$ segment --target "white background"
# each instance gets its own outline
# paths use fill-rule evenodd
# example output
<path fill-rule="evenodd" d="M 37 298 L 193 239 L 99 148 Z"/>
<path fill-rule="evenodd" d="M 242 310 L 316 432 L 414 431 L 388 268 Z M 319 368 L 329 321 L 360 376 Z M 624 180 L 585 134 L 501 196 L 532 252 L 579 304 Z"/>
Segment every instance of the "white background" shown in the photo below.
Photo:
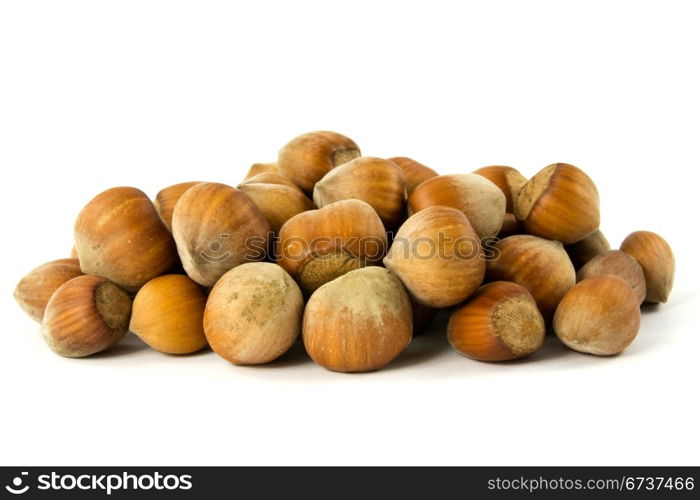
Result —
<path fill-rule="evenodd" d="M 700 351 L 697 218 L 700 122 L 699 17 L 691 2 L 308 2 L 3 1 L 0 8 L 0 148 L 2 240 L 0 367 L 0 464 L 198 465 L 202 464 L 699 464 L 698 355 Z M 160 188 L 179 181 L 208 180 L 237 184 L 250 163 L 275 160 L 279 147 L 301 132 L 332 129 L 356 139 L 365 155 L 414 157 L 442 173 L 467 172 L 488 164 L 512 164 L 529 176 L 555 160 L 576 164 L 590 173 L 600 189 L 604 231 L 615 247 L 631 230 L 650 229 L 664 235 L 677 253 L 677 282 L 669 304 L 645 312 L 639 337 L 623 355 L 606 359 L 569 352 L 552 339 L 543 351 L 523 362 L 487 365 L 461 357 L 447 346 L 442 322 L 384 371 L 361 375 L 333 374 L 309 362 L 299 350 L 268 367 L 235 367 L 210 352 L 177 358 L 150 350 L 132 335 L 109 353 L 82 360 L 62 359 L 45 348 L 38 325 L 25 317 L 10 295 L 18 278 L 40 263 L 69 255 L 75 214 L 95 194 L 114 185 L 135 185 L 154 195 Z"/>

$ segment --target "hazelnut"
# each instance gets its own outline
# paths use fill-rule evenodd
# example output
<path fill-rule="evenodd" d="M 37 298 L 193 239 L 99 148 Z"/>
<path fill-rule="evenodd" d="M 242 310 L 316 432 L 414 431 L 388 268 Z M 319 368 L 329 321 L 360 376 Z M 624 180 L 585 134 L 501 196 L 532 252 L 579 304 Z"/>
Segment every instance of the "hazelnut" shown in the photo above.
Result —
<path fill-rule="evenodd" d="M 269 242 L 270 226 L 262 213 L 248 197 L 240 191 L 227 185 L 215 183 L 201 183 L 189 189 L 180 199 L 175 207 L 172 224 L 174 237 L 184 270 L 196 282 L 203 286 L 210 287 L 227 271 L 245 262 L 259 260 L 266 258 Z"/>
<path fill-rule="evenodd" d="M 303 318 L 303 343 L 310 357 L 317 363 L 330 370 L 342 372 L 359 372 L 377 370 L 394 360 L 410 343 L 412 336 L 412 321 L 410 300 L 401 283 L 391 271 L 378 267 L 368 267 L 349 272 L 317 289 L 308 301 Z"/>
<path fill-rule="evenodd" d="M 151 279 L 164 273 L 177 263 L 177 254 L 173 238 L 162 221 L 150 199 L 140 190 L 130 187 L 116 187 L 103 192 L 91 200 L 79 214 L 75 224 L 75 244 L 82 271 L 86 274 L 91 274 L 104 277 L 130 291 L 134 291 Z"/>
<path fill-rule="evenodd" d="M 279 153 L 278 165 L 281 173 L 288 177 L 308 194 L 312 193 L 315 185 L 321 178 L 333 168 L 359 157 L 360 151 L 356 143 L 349 138 L 337 133 L 328 131 L 320 131 L 303 134 L 297 137 L 284 146 Z"/>
<path fill-rule="evenodd" d="M 390 161 L 378 158 L 368 157 L 360 157 L 335 168 L 328 172 L 321 180 L 316 183 L 313 194 L 313 201 L 319 208 L 335 202 L 347 199 L 359 199 L 366 202 L 374 208 L 387 229 L 396 229 L 403 220 L 406 195 L 405 179 L 402 171 L 397 165 Z"/>
<path fill-rule="evenodd" d="M 75 245 L 73 245 L 70 252 L 70 258 L 72 259 L 76 259 L 77 261 L 78 257 L 77 250 L 76 251 Z"/>
<path fill-rule="evenodd" d="M 575 166 L 563 163 L 557 163 L 544 168 L 539 172 L 522 187 L 515 203 L 515 216 L 522 221 L 527 232 L 534 235 L 568 244 L 582 240 L 597 229 L 600 221 L 598 192 L 592 180 L 581 170 Z"/>
<path fill-rule="evenodd" d="M 400 167 L 403 171 L 406 182 L 406 189 L 408 195 L 421 183 L 429 178 L 438 176 L 438 173 L 432 169 L 410 158 L 404 157 L 394 157 L 387 159 Z"/>
<path fill-rule="evenodd" d="M 66 282 L 82 274 L 78 260 L 74 258 L 50 261 L 32 270 L 20 280 L 15 289 L 14 296 L 17 302 L 27 315 L 38 322 L 42 321 L 47 304 L 50 298 L 57 289 Z"/>
<path fill-rule="evenodd" d="M 175 205 L 181 196 L 191 187 L 200 183 L 200 182 L 195 181 L 193 182 L 186 182 L 173 185 L 165 188 L 158 192 L 154 201 L 154 205 L 159 215 L 169 231 L 172 231 L 172 218 Z"/>
<path fill-rule="evenodd" d="M 536 351 L 542 346 L 545 335 L 545 324 L 533 296 L 523 287 L 512 282 L 497 281 L 481 287 L 468 302 L 453 312 L 448 323 L 448 339 L 453 348 L 465 356 L 482 361 L 505 361 L 524 357 Z"/>
<path fill-rule="evenodd" d="M 614 250 L 599 255 L 587 262 L 577 273 L 577 281 L 581 281 L 592 276 L 605 275 L 615 275 L 623 279 L 628 283 L 635 293 L 639 304 L 643 302 L 646 295 L 646 288 L 645 277 L 642 268 L 635 258 L 619 250 Z"/>
<path fill-rule="evenodd" d="M 187 354 L 196 352 L 207 346 L 202 324 L 205 304 L 207 299 L 203 289 L 188 277 L 183 275 L 172 274 L 158 277 L 148 282 L 139 290 L 134 299 L 129 329 L 151 347 L 159 351 L 170 354 Z"/>
<path fill-rule="evenodd" d="M 277 252 L 277 263 L 297 281 L 305 292 L 310 293 L 322 285 L 349 271 L 369 265 L 378 265 L 386 253 L 387 245 L 386 232 L 378 215 L 371 206 L 360 200 L 344 200 L 326 206 L 320 209 L 303 212 L 289 219 L 280 230 Z"/>
<path fill-rule="evenodd" d="M 102 277 L 91 275 L 85 275 L 74 278 L 60 286 L 52 296 L 47 305 L 42 324 L 42 332 L 49 347 L 57 354 L 68 357 L 85 357 L 105 350 L 119 342 L 128 331 L 132 302 L 128 293 L 112 282 Z"/>
<path fill-rule="evenodd" d="M 487 280 L 492 281 L 510 281 L 525 287 L 533 296 L 545 320 L 550 320 L 557 305 L 566 292 L 576 283 L 575 271 L 561 243 L 529 235 L 515 235 L 506 238 L 497 243 L 495 247 L 497 258 L 487 261 Z"/>
<path fill-rule="evenodd" d="M 277 162 L 269 162 L 267 163 L 256 163 L 251 166 L 248 171 L 244 179 L 247 180 L 251 178 L 260 174 L 267 173 L 271 173 L 280 174 L 279 166 Z"/>
<path fill-rule="evenodd" d="M 554 316 L 553 327 L 556 334 L 564 344 L 576 351 L 605 356 L 620 353 L 635 339 L 640 326 L 640 311 L 637 296 L 627 282 L 618 276 L 610 275 L 601 275 L 588 277 L 569 290 L 560 303 Z"/>
<path fill-rule="evenodd" d="M 506 212 L 510 214 L 514 213 L 514 204 L 519 192 L 523 185 L 527 183 L 527 178 L 522 175 L 517 169 L 507 166 L 487 166 L 476 170 L 473 174 L 481 175 L 492 182 L 502 191 L 506 198 Z"/>
<path fill-rule="evenodd" d="M 578 242 L 564 246 L 575 268 L 579 269 L 589 261 L 598 255 L 605 253 L 611 250 L 608 240 L 600 230 L 596 230 L 588 236 Z"/>
<path fill-rule="evenodd" d="M 645 302 L 652 303 L 665 303 L 668 299 L 673 286 L 675 270 L 675 261 L 673 253 L 668 243 L 660 235 L 647 231 L 638 231 L 630 234 L 622 243 L 619 249 L 635 258 L 641 266 L 645 277 L 646 285 L 646 293 Z"/>
<path fill-rule="evenodd" d="M 409 214 L 415 213 L 432 206 L 441 205 L 453 207 L 463 212 L 480 238 L 496 236 L 499 232 L 502 226 L 505 214 L 506 200 L 505 196 L 495 184 L 482 176 L 474 174 L 456 174 L 433 177 L 428 179 L 415 188 L 408 198 Z"/>
<path fill-rule="evenodd" d="M 266 184 L 283 185 L 292 188 L 301 193 L 302 193 L 302 190 L 288 178 L 278 172 L 263 172 L 247 178 L 238 186 L 239 190 L 241 186 L 251 184 Z"/>
<path fill-rule="evenodd" d="M 229 271 L 218 281 L 212 290 L 207 301 L 204 316 L 204 329 L 210 345 L 217 354 L 232 363 L 239 364 L 260 364 L 272 361 L 285 353 L 299 336 L 304 305 L 302 293 L 296 283 L 282 268 L 274 263 L 246 263 Z"/>
<path fill-rule="evenodd" d="M 443 206 L 435 206 L 424 209 L 410 217 L 400 228 L 384 261 L 385 266 L 395 272 L 415 301 L 427 306 L 440 308 L 454 305 L 464 300 L 479 287 L 484 278 L 485 264 L 478 236 L 463 212 L 454 208 Z"/>
<path fill-rule="evenodd" d="M 316 208 L 312 201 L 307 198 L 299 188 L 280 184 L 252 183 L 247 182 L 238 186 L 238 189 L 248 196 L 263 214 L 270 225 L 273 232 L 277 235 L 281 228 L 291 217 L 305 211 L 312 210 Z"/>

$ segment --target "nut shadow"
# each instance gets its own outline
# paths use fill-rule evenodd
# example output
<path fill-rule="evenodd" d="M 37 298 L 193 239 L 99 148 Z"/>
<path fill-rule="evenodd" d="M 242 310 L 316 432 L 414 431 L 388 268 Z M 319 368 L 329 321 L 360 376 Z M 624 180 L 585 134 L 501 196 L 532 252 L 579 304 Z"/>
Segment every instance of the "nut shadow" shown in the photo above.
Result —
<path fill-rule="evenodd" d="M 302 342 L 299 338 L 287 352 L 272 362 L 255 365 L 231 365 L 237 368 L 241 368 L 253 370 L 265 370 L 291 367 L 306 364 L 312 362 L 306 351 Z"/>

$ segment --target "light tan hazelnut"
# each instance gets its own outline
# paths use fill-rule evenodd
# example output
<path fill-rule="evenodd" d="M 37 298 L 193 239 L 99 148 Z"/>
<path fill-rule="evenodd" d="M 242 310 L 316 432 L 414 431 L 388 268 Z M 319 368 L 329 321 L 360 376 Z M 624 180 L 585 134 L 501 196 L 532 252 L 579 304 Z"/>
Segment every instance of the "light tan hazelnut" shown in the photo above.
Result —
<path fill-rule="evenodd" d="M 455 174 L 433 177 L 428 179 L 415 188 L 408 198 L 409 214 L 415 213 L 429 207 L 441 205 L 455 208 L 461 211 L 466 215 L 475 231 L 481 238 L 495 236 L 500 232 L 505 215 L 506 200 L 505 196 L 495 184 L 484 177 L 476 174 Z"/>
<path fill-rule="evenodd" d="M 239 364 L 255 364 L 268 363 L 285 353 L 299 336 L 304 305 L 303 297 L 301 291 L 295 282 L 282 268 L 275 264 L 261 262 L 244 264 L 226 273 L 216 284 L 212 290 L 207 301 L 204 316 L 204 329 L 210 345 L 217 354 L 232 363 Z"/>
<path fill-rule="evenodd" d="M 426 306 L 439 308 L 454 305 L 464 300 L 479 287 L 484 278 L 485 264 L 479 239 L 464 213 L 454 208 L 443 206 L 435 206 L 424 209 L 410 217 L 400 228 L 384 261 L 385 266 L 395 272 L 406 287 L 414 300 Z"/>
<path fill-rule="evenodd" d="M 410 343 L 412 336 L 412 321 L 410 300 L 401 283 L 391 271 L 378 267 L 367 267 L 347 273 L 317 289 L 308 301 L 303 318 L 303 341 L 309 356 L 317 363 L 330 370 L 344 372 L 359 372 L 376 370 L 385 366 L 397 357 Z"/>
<path fill-rule="evenodd" d="M 592 276 L 605 275 L 609 274 L 617 276 L 623 279 L 630 285 L 638 299 L 639 305 L 644 301 L 646 294 L 646 288 L 645 277 L 642 268 L 635 258 L 619 250 L 614 250 L 599 255 L 587 262 L 577 273 L 577 281 L 581 281 Z"/>
<path fill-rule="evenodd" d="M 38 322 L 42 321 L 47 304 L 50 298 L 59 287 L 68 281 L 83 274 L 77 259 L 61 259 L 48 262 L 34 269 L 22 278 L 15 288 L 14 295 L 15 299 L 28 316 Z"/>
<path fill-rule="evenodd" d="M 637 297 L 627 282 L 618 276 L 610 275 L 591 276 L 575 285 L 562 299 L 554 315 L 553 326 L 555 333 L 565 345 L 577 351 L 604 356 L 617 354 L 623 351 L 635 338 L 640 326 L 640 311 Z"/>

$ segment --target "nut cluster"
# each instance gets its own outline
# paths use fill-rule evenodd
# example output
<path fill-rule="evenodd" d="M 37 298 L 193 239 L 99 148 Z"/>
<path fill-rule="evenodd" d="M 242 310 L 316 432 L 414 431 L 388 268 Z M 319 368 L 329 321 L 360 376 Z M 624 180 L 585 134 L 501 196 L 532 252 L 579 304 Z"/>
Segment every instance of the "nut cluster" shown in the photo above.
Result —
<path fill-rule="evenodd" d="M 640 326 L 640 304 L 666 302 L 672 289 L 675 263 L 669 244 L 654 232 L 632 232 L 615 251 L 600 230 L 599 194 L 592 180 L 580 169 L 564 162 L 547 166 L 528 179 L 512 166 L 487 166 L 470 173 L 443 175 L 410 158 L 363 156 L 356 142 L 333 131 L 305 133 L 283 146 L 275 163 L 255 163 L 239 185 L 194 181 L 167 186 L 152 199 L 134 187 L 113 187 L 91 199 L 76 218 L 72 258 L 50 261 L 29 272 L 17 285 L 14 298 L 29 316 L 40 323 L 48 347 L 64 357 L 83 357 L 105 351 L 131 332 L 155 350 L 174 355 L 190 354 L 208 347 L 229 362 L 242 365 L 270 363 L 285 353 L 300 339 L 311 360 L 334 372 L 376 371 L 396 359 L 441 309 L 451 308 L 446 338 L 457 352 L 479 361 L 505 361 L 525 357 L 540 349 L 549 330 L 574 351 L 605 356 L 621 353 L 635 338 Z"/>

